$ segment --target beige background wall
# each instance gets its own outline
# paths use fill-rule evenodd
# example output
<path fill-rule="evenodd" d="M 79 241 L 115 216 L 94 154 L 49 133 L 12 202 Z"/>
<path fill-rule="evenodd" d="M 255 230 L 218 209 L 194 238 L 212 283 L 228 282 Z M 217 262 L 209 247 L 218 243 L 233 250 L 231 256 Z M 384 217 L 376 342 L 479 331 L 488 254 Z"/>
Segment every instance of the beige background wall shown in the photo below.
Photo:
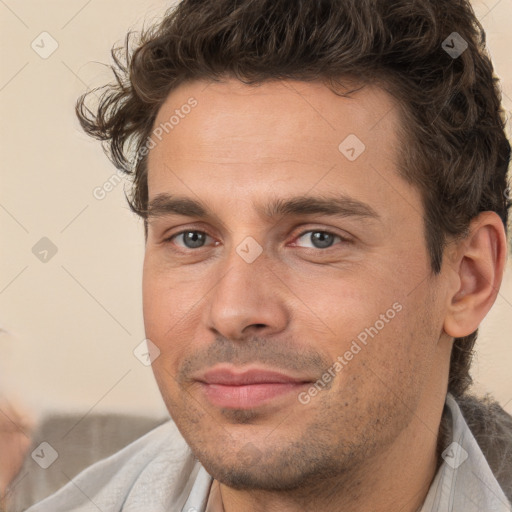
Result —
<path fill-rule="evenodd" d="M 118 185 L 100 201 L 93 196 L 93 190 L 103 185 L 115 173 L 98 144 L 82 134 L 74 117 L 74 102 L 86 87 L 100 85 L 111 76 L 102 64 L 110 62 L 109 50 L 114 42 L 122 41 L 127 29 L 155 19 L 169 3 L 149 0 L 69 1 L 8 0 L 0 2 L 1 69 L 0 74 L 1 163 L 0 206 L 1 251 L 0 268 L 0 327 L 6 331 L 0 334 L 0 393 L 25 403 L 37 413 L 58 409 L 86 411 L 114 410 L 157 415 L 165 411 L 149 368 L 142 365 L 131 352 L 144 338 L 141 302 L 141 270 L 143 255 L 142 225 L 129 211 L 123 196 L 123 185 Z M 512 264 L 509 260 L 505 281 L 496 304 L 482 327 L 474 373 L 479 390 L 491 390 L 512 414 Z M 512 68 L 510 64 L 512 0 L 477 2 L 474 7 L 488 32 L 488 42 L 498 73 L 503 81 L 506 110 L 512 110 Z M 44 263 L 31 252 L 38 241 L 49 253 Z M 48 58 L 44 57 L 56 43 L 58 47 Z M 54 246 L 40 239 L 47 237 Z M 52 246 L 58 250 L 52 257 Z"/>

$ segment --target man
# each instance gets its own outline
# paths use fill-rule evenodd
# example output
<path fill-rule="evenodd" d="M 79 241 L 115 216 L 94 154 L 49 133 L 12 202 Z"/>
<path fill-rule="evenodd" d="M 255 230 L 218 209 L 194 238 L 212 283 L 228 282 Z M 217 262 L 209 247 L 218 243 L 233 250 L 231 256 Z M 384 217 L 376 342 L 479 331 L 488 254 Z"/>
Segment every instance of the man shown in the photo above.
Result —
<path fill-rule="evenodd" d="M 76 109 L 85 132 L 106 142 L 115 165 L 133 176 L 132 209 L 145 220 L 146 249 L 143 273 L 144 319 L 154 374 L 172 420 L 75 478 L 70 484 L 29 511 L 306 511 L 335 510 L 355 512 L 510 511 L 512 419 L 493 400 L 478 400 L 468 394 L 470 364 L 478 327 L 496 299 L 505 266 L 508 208 L 507 171 L 510 154 L 492 66 L 483 46 L 483 32 L 466 0 L 405 1 L 357 0 L 304 1 L 290 0 L 185 0 L 142 37 L 134 51 L 114 52 L 116 82 L 105 90 L 98 106 L 88 107 L 82 97 Z"/>

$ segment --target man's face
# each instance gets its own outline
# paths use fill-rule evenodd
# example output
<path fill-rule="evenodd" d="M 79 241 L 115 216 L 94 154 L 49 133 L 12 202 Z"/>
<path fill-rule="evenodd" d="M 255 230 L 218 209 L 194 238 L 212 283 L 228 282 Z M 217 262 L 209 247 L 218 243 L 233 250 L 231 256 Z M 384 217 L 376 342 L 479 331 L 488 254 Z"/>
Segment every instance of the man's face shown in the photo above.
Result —
<path fill-rule="evenodd" d="M 420 407 L 446 368 L 446 347 L 441 352 L 443 317 L 441 279 L 432 277 L 425 243 L 420 193 L 398 175 L 397 110 L 389 96 L 378 88 L 366 87 L 349 99 L 337 96 L 322 84 L 282 81 L 251 87 L 233 79 L 214 84 L 196 81 L 174 90 L 158 113 L 148 169 L 150 211 L 143 283 L 146 336 L 161 350 L 152 367 L 170 414 L 204 467 L 218 480 L 237 488 L 292 489 L 313 476 L 324 478 L 367 464 L 388 449 L 421 411 Z"/>

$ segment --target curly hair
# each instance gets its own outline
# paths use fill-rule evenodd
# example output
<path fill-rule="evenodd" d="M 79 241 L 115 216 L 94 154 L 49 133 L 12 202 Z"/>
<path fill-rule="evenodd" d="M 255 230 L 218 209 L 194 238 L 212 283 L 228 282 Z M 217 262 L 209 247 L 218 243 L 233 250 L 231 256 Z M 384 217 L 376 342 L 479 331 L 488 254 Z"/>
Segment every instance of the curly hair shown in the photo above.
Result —
<path fill-rule="evenodd" d="M 233 76 L 248 85 L 283 79 L 322 82 L 337 94 L 348 96 L 352 93 L 343 83 L 378 84 L 397 100 L 401 117 L 398 173 L 420 191 L 424 210 L 424 233 L 433 274 L 440 272 L 446 242 L 467 236 L 470 221 L 482 211 L 496 211 L 507 230 L 508 213 L 511 203 L 507 193 L 507 173 L 510 156 L 498 82 L 485 47 L 485 34 L 468 0 L 184 0 L 167 12 L 161 21 L 138 34 L 128 33 L 124 45 L 112 49 L 114 81 L 102 88 L 98 104 L 91 108 L 87 104 L 88 92 L 78 100 L 76 110 L 83 129 L 90 135 L 104 142 L 105 150 L 117 168 L 131 176 L 132 191 L 128 201 L 132 210 L 145 219 L 148 199 L 147 174 L 147 145 L 157 113 L 170 92 L 183 82 L 195 80 L 220 81 Z M 468 336 L 455 339 L 450 363 L 449 392 L 460 397 L 471 384 L 470 368 L 477 331 Z M 455 55 L 448 51 L 457 41 L 462 53 Z"/>

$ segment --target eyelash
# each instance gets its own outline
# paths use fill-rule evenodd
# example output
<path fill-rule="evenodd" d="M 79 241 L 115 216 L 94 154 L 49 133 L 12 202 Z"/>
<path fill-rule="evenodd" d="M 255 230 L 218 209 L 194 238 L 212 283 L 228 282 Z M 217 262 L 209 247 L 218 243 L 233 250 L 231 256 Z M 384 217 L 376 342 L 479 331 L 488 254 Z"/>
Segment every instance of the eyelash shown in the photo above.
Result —
<path fill-rule="evenodd" d="M 352 243 L 351 240 L 340 235 L 327 230 L 317 229 L 309 229 L 302 232 L 294 238 L 299 239 L 303 237 L 305 234 L 319 232 L 325 234 L 331 235 L 337 238 L 344 243 Z M 163 240 L 163 243 L 171 243 L 174 238 L 189 232 L 201 233 L 213 238 L 208 232 L 200 230 L 186 229 L 172 235 Z M 330 246 L 324 249 L 318 248 L 312 248 L 306 247 L 303 249 L 307 249 L 317 251 L 326 252 L 333 248 L 333 246 Z M 178 246 L 182 251 L 196 251 L 200 249 L 204 249 L 205 247 L 200 247 L 196 249 L 185 248 Z"/>

